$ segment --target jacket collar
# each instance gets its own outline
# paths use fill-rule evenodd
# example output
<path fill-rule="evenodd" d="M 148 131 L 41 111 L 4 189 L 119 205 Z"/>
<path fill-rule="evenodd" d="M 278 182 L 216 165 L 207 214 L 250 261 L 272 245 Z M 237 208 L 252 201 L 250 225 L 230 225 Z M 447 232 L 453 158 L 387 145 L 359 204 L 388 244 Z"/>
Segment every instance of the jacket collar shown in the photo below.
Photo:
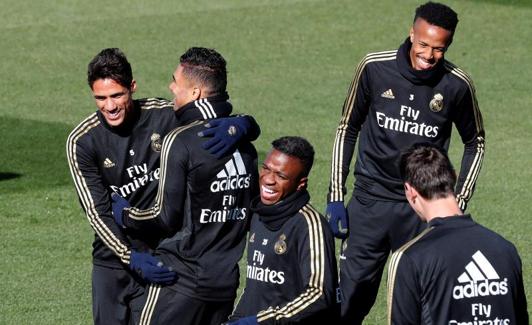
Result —
<path fill-rule="evenodd" d="M 293 216 L 305 205 L 309 202 L 310 198 L 309 192 L 306 189 L 298 191 L 291 194 L 282 200 L 273 205 L 265 205 L 260 201 L 260 196 L 254 199 L 251 203 L 251 210 L 258 214 L 259 220 L 270 230 L 274 231 L 279 230 L 288 219 Z"/>
<path fill-rule="evenodd" d="M 203 98 L 193 101 L 176 110 L 176 116 L 182 124 L 188 124 L 197 120 L 204 120 L 225 117 L 229 116 L 232 111 L 232 104 L 228 101 L 229 97 L 227 93 L 223 93 L 223 94 L 211 97 Z"/>

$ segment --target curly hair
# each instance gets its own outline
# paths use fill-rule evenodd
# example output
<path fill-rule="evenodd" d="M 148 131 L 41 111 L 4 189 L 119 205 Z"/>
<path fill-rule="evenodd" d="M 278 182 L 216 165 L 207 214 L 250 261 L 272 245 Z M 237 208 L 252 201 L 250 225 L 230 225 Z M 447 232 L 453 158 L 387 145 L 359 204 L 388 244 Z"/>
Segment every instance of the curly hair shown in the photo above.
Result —
<path fill-rule="evenodd" d="M 441 27 L 449 31 L 453 34 L 455 30 L 458 23 L 458 18 L 457 14 L 454 10 L 447 6 L 443 4 L 430 1 L 418 7 L 415 12 L 414 23 L 419 17 L 425 20 L 430 24 Z"/>
<path fill-rule="evenodd" d="M 302 176 L 308 176 L 312 167 L 315 153 L 313 148 L 311 144 L 305 139 L 301 137 L 295 136 L 284 136 L 273 141 L 272 145 L 274 149 L 281 152 L 285 154 L 299 159 L 303 164 L 304 169 Z"/>

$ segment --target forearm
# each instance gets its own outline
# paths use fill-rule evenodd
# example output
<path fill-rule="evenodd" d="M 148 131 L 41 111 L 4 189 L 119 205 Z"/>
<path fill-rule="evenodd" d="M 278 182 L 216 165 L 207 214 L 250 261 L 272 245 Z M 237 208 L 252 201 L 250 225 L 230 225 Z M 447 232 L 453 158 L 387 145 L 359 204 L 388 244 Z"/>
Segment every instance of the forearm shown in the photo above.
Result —
<path fill-rule="evenodd" d="M 464 145 L 464 151 L 461 163 L 460 173 L 459 174 L 455 191 L 458 204 L 461 210 L 465 212 L 468 202 L 472 196 L 474 191 L 476 182 L 479 176 L 484 157 L 485 149 L 485 142 L 483 136 L 479 136 L 472 141 Z"/>

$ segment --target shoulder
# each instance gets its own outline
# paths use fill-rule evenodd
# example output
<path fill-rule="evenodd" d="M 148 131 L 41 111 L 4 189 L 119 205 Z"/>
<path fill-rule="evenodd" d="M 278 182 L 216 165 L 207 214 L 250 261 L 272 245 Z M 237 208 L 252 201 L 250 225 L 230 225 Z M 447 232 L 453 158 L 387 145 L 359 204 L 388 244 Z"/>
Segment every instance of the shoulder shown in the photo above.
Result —
<path fill-rule="evenodd" d="M 474 86 L 473 81 L 471 77 L 467 72 L 451 62 L 444 59 L 444 68 L 446 71 L 448 77 L 453 84 L 454 85 L 461 88 L 473 90 Z"/>
<path fill-rule="evenodd" d="M 162 98 L 158 98 L 152 97 L 153 98 L 148 98 L 136 99 L 135 102 L 137 102 L 140 108 L 144 110 L 153 110 L 173 108 L 173 106 L 172 102 L 166 99 Z"/>
<path fill-rule="evenodd" d="M 325 217 L 319 212 L 309 203 L 307 203 L 299 210 L 297 214 L 298 218 L 293 218 L 296 223 L 296 226 L 305 229 L 310 233 L 317 234 L 326 238 L 332 237 L 328 223 Z"/>
<path fill-rule="evenodd" d="M 93 132 L 100 127 L 101 127 L 101 123 L 98 117 L 96 111 L 86 118 L 81 122 L 72 130 L 67 139 L 67 144 L 73 144 L 77 143 L 83 139 L 88 139 Z"/>
<path fill-rule="evenodd" d="M 383 64 L 387 62 L 392 62 L 396 60 L 397 54 L 397 50 L 391 50 L 387 51 L 375 52 L 367 54 L 359 63 L 359 67 L 363 67 L 369 65 L 376 65 Z"/>

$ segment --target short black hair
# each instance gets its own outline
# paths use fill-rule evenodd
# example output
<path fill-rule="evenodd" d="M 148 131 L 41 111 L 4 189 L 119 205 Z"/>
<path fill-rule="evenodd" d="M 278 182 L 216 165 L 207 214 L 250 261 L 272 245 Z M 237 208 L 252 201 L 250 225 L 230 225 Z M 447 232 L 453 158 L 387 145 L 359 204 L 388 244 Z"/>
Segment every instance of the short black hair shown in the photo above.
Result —
<path fill-rule="evenodd" d="M 435 145 L 428 143 L 419 143 L 414 145 L 402 154 L 400 164 L 400 168 L 403 181 L 409 184 L 418 191 L 421 196 L 426 199 L 433 199 L 444 198 L 453 193 L 456 182 L 456 173 L 445 151 Z"/>
<path fill-rule="evenodd" d="M 283 153 L 289 156 L 295 157 L 299 159 L 303 164 L 304 168 L 302 177 L 308 176 L 312 167 L 315 153 L 313 148 L 311 144 L 305 139 L 301 137 L 295 136 L 285 136 L 275 140 L 271 143 L 274 149 Z"/>
<path fill-rule="evenodd" d="M 111 79 L 127 89 L 131 88 L 133 78 L 131 66 L 123 52 L 117 48 L 105 48 L 93 58 L 88 65 L 88 70 L 87 79 L 88 83 L 91 88 L 96 80 L 103 79 Z"/>
<path fill-rule="evenodd" d="M 438 26 L 447 30 L 454 34 L 454 32 L 458 23 L 458 17 L 456 12 L 452 9 L 446 5 L 430 1 L 418 7 L 415 12 L 414 24 L 417 18 L 421 18 L 433 25 Z"/>
<path fill-rule="evenodd" d="M 188 79 L 192 79 L 209 89 L 211 96 L 221 94 L 226 91 L 227 81 L 226 61 L 216 50 L 202 47 L 192 47 L 185 52 L 180 58 L 180 63 L 183 68 L 183 73 Z"/>

